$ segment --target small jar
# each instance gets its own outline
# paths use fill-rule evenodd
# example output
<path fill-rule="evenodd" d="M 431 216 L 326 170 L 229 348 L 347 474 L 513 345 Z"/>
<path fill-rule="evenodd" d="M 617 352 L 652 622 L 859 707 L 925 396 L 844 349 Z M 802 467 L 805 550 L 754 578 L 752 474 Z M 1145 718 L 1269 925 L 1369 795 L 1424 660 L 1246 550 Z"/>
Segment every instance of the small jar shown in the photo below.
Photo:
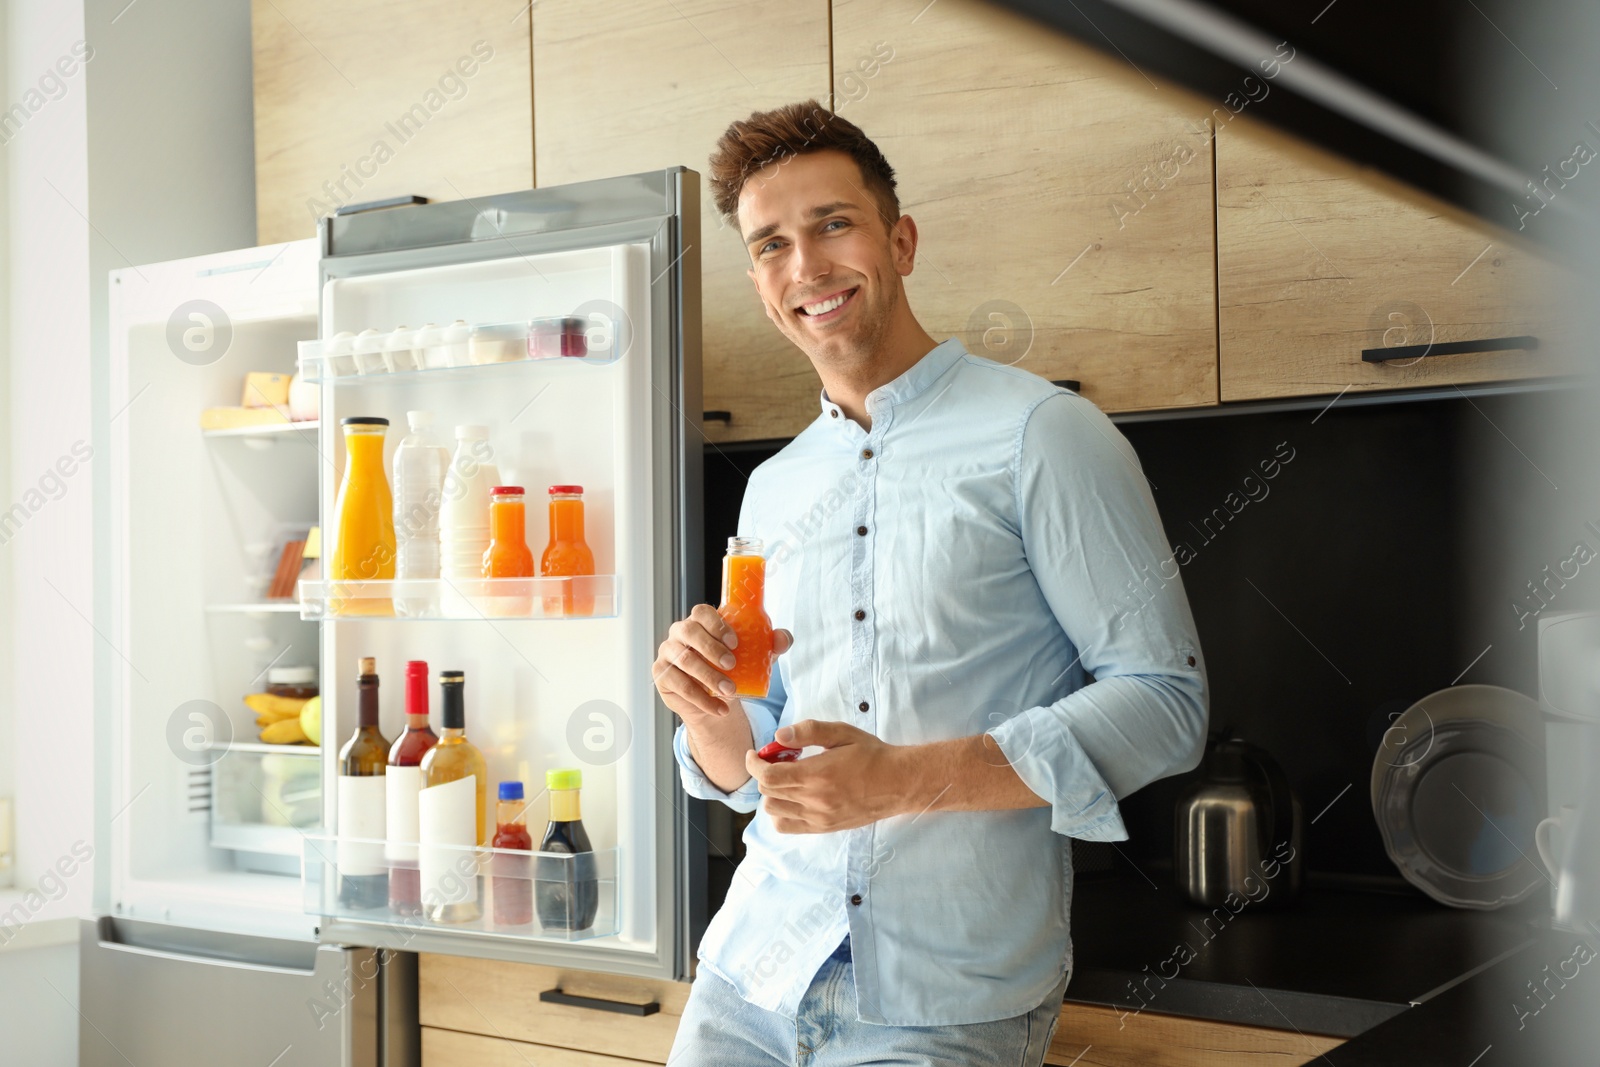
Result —
<path fill-rule="evenodd" d="M 296 667 L 276 667 L 268 670 L 266 692 L 271 695 L 292 699 L 309 699 L 319 695 L 318 674 L 316 667 L 300 666 Z"/>

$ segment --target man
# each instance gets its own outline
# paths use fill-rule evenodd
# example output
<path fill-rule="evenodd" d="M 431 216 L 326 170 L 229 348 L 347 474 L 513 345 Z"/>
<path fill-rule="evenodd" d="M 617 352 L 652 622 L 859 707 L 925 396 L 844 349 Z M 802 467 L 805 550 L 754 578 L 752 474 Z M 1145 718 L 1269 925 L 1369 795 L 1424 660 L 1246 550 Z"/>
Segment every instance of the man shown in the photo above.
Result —
<path fill-rule="evenodd" d="M 682 719 L 674 743 L 686 791 L 756 815 L 745 835 L 747 854 L 699 949 L 700 964 L 670 1062 L 713 1065 L 1040 1064 L 1070 973 L 1070 839 L 1125 840 L 1117 799 L 1158 778 L 1196 765 L 1206 731 L 1207 688 L 1195 626 L 1148 487 L 1129 444 L 1095 405 L 1028 372 L 970 356 L 955 338 L 936 344 L 913 316 L 902 283 L 915 264 L 917 225 L 899 211 L 892 168 L 859 128 L 807 101 L 735 122 L 720 139 L 709 169 L 719 208 L 745 240 L 753 283 L 773 324 L 809 357 L 823 384 L 818 418 L 749 480 L 738 533 L 766 542 L 768 607 L 781 655 L 766 699 L 735 699 L 723 674 L 737 640 L 707 604 L 672 626 L 653 666 L 663 701 Z M 809 751 L 794 763 L 766 764 L 753 751 L 773 740 Z"/>

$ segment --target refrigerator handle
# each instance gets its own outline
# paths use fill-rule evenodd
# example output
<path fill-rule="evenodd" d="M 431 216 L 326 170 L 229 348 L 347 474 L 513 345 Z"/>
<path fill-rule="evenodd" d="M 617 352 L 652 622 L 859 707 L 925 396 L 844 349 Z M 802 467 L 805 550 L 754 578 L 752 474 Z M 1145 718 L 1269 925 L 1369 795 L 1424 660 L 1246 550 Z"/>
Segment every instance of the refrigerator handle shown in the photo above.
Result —
<path fill-rule="evenodd" d="M 225 967 L 251 972 L 303 976 L 315 974 L 315 951 L 310 952 L 306 966 L 297 966 L 283 960 L 268 962 L 249 958 L 237 953 L 186 952 L 170 947 L 156 947 L 132 943 L 117 936 L 119 927 L 103 916 L 97 924 L 97 941 L 101 949 L 156 959 L 162 959 L 176 962 Z M 307 946 L 315 950 L 318 946 Z"/>

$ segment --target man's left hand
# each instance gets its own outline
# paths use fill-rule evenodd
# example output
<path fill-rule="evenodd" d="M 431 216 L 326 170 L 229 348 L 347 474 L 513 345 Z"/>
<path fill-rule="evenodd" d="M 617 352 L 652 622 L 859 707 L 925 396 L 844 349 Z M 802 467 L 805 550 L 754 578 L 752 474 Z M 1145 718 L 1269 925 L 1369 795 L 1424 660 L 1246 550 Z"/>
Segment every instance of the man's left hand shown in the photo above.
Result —
<path fill-rule="evenodd" d="M 746 770 L 758 781 L 765 808 L 779 833 L 824 833 L 855 828 L 914 809 L 913 766 L 908 747 L 891 745 L 871 734 L 839 721 L 803 720 L 777 730 L 777 740 L 790 747 L 822 746 L 826 751 L 791 762 L 768 764 L 751 751 L 746 754 Z"/>

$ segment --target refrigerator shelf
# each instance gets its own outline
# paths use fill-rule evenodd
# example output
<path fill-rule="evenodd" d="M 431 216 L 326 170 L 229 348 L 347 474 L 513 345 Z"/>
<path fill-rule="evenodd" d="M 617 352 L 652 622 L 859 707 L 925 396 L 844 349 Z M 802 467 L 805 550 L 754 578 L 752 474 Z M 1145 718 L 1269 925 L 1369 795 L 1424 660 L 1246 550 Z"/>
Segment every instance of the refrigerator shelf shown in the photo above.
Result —
<path fill-rule="evenodd" d="M 289 599 L 285 600 L 250 603 L 218 604 L 207 605 L 206 611 L 210 613 L 255 615 L 260 614 L 297 612 L 302 611 L 301 606 L 296 600 Z"/>
<path fill-rule="evenodd" d="M 385 841 L 310 834 L 303 837 L 302 872 L 304 910 L 323 919 L 376 924 L 411 934 L 428 931 L 478 935 L 503 941 L 574 942 L 612 936 L 619 932 L 618 849 L 575 854 L 535 852 L 466 846 L 392 844 Z M 458 921 L 446 920 L 451 911 Z"/>
<path fill-rule="evenodd" d="M 287 434 L 308 433 L 314 436 L 319 427 L 318 419 L 235 427 L 222 429 L 202 430 L 202 437 L 209 439 L 250 438 L 275 438 Z"/>
<path fill-rule="evenodd" d="M 508 364 L 550 361 L 569 364 L 611 364 L 626 352 L 630 331 L 624 322 L 620 329 L 611 316 L 596 312 L 585 318 L 569 316 L 500 323 L 464 324 L 421 330 L 398 329 L 299 342 L 299 372 L 304 382 L 349 382 L 412 377 L 423 373 L 432 381 L 442 372 L 458 372 Z"/>
<path fill-rule="evenodd" d="M 298 583 L 301 619 L 487 620 L 566 620 L 615 617 L 618 613 L 617 576 L 608 574 L 572 577 L 455 579 L 303 580 Z"/>

